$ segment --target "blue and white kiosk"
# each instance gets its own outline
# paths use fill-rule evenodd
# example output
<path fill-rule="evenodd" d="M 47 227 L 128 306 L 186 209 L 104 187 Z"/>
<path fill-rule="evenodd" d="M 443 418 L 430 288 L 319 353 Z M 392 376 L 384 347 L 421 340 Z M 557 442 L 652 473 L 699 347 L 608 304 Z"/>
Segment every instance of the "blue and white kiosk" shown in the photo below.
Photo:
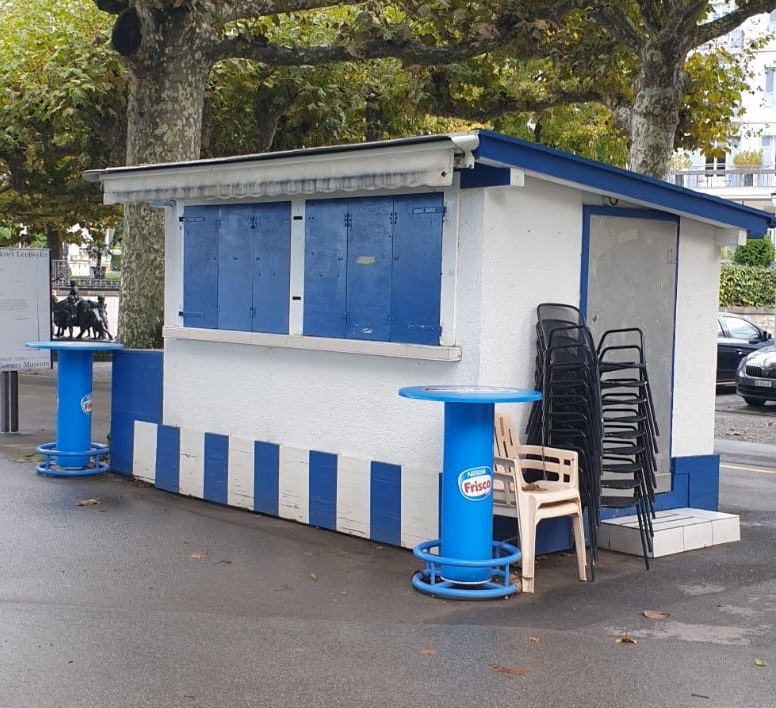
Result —
<path fill-rule="evenodd" d="M 166 214 L 164 352 L 115 352 L 112 431 L 113 467 L 169 490 L 407 548 L 439 537 L 444 407 L 398 397 L 399 388 L 437 385 L 533 388 L 536 304 L 560 301 L 581 306 L 594 333 L 626 325 L 644 329 L 660 432 L 658 508 L 717 508 L 719 459 L 714 453 L 715 331 L 721 247 L 763 235 L 776 225 L 773 215 L 484 129 L 471 132 L 180 163 L 116 168 L 86 173 L 87 179 L 101 183 L 107 203 L 156 204 Z M 540 529 L 539 552 L 570 546 L 567 528 Z M 520 423 L 529 406 L 503 402 Z"/>

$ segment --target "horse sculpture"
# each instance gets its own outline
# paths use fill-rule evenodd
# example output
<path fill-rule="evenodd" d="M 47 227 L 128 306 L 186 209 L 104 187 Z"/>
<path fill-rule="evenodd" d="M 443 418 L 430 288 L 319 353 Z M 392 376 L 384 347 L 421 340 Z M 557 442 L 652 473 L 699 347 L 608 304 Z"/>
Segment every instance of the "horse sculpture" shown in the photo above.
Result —
<path fill-rule="evenodd" d="M 77 327 L 81 330 L 75 338 L 80 340 L 86 334 L 94 339 L 114 339 L 109 330 L 107 311 L 104 296 L 100 295 L 96 301 L 84 299 L 76 295 L 70 294 L 64 300 L 53 302 L 52 309 L 53 319 L 56 330 L 53 336 L 63 338 L 67 329 L 69 338 L 73 339 L 73 329 Z"/>

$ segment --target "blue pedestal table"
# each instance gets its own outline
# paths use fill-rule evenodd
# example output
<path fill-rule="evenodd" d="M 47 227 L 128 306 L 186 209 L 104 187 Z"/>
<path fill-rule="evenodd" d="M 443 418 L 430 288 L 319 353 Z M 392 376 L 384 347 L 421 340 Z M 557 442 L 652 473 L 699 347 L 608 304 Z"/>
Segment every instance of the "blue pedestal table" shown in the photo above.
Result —
<path fill-rule="evenodd" d="M 413 587 L 426 594 L 456 599 L 485 599 L 509 596 L 517 589 L 510 579 L 509 565 L 518 561 L 522 555 L 517 548 L 507 543 L 493 541 L 493 506 L 492 481 L 494 422 L 494 407 L 496 403 L 534 402 L 542 398 L 540 391 L 502 387 L 434 385 L 409 387 L 398 390 L 400 396 L 413 399 L 444 402 L 444 446 L 440 524 L 440 539 L 427 541 L 415 547 L 413 554 L 426 563 L 426 568 L 412 576 Z"/>
<path fill-rule="evenodd" d="M 111 451 L 107 445 L 91 442 L 93 352 L 123 349 L 123 345 L 111 342 L 41 341 L 26 343 L 28 348 L 56 350 L 58 358 L 56 432 L 56 442 L 42 444 L 36 449 L 47 459 L 36 466 L 36 471 L 43 475 L 59 477 L 79 477 L 99 474 L 108 470 L 108 464 L 100 459 Z"/>

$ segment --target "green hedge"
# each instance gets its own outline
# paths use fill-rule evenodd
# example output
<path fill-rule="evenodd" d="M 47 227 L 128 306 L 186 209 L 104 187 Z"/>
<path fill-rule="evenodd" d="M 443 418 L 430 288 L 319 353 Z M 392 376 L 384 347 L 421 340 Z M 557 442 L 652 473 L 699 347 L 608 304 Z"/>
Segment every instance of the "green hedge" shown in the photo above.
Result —
<path fill-rule="evenodd" d="M 720 277 L 720 287 L 719 304 L 724 307 L 737 306 L 766 307 L 776 305 L 776 269 L 768 267 L 731 264 L 723 264 Z"/>

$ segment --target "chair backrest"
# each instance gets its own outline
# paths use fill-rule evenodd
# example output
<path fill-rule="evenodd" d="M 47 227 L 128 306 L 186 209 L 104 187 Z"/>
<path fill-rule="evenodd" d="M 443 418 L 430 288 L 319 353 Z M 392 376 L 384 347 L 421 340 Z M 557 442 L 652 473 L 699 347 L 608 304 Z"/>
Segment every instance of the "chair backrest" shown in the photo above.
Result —
<path fill-rule="evenodd" d="M 521 444 L 510 417 L 506 414 L 498 413 L 495 418 L 494 435 L 494 456 L 515 460 L 517 480 L 521 488 L 528 489 L 540 480 L 550 481 L 556 484 L 578 488 L 578 452 L 570 450 Z M 496 472 L 503 472 L 496 462 Z"/>
<path fill-rule="evenodd" d="M 514 427 L 509 416 L 499 413 L 495 419 L 494 452 L 495 456 L 514 459 L 518 457 L 519 451 L 519 440 L 514 430 Z"/>

